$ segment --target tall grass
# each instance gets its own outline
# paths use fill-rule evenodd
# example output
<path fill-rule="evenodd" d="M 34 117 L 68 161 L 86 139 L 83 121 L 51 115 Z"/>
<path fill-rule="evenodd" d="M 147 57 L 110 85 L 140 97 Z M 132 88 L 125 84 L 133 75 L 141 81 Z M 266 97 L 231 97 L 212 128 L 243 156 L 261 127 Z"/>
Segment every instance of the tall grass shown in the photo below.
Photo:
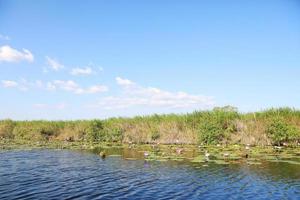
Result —
<path fill-rule="evenodd" d="M 289 108 L 285 108 L 271 109 L 259 112 L 241 114 L 233 107 L 228 106 L 220 108 L 216 108 L 210 111 L 197 111 L 187 114 L 176 114 L 139 116 L 131 118 L 112 118 L 104 120 L 88 120 L 66 121 L 22 121 L 0 120 L 0 138 L 19 140 L 44 141 L 53 141 L 57 140 L 62 141 L 110 142 L 129 143 L 127 142 L 142 143 L 160 143 L 173 144 L 177 143 L 190 144 L 206 144 L 231 143 L 265 145 L 276 144 L 280 145 L 286 142 L 292 143 L 296 143 L 300 141 L 300 111 Z"/>

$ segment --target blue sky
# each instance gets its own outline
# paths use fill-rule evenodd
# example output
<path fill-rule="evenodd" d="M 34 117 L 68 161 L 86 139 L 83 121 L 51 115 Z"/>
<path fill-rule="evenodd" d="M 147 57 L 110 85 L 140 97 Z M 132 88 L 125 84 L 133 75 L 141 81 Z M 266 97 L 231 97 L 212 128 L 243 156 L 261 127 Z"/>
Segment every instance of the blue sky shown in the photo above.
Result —
<path fill-rule="evenodd" d="M 83 119 L 141 115 L 155 113 L 179 113 L 211 108 L 215 106 L 234 105 L 244 112 L 260 110 L 265 108 L 285 106 L 300 108 L 300 2 L 296 0 L 208 1 L 178 1 L 174 0 L 158 1 L 123 1 L 119 0 L 101 1 L 76 1 L 66 0 L 62 1 L 0 0 L 0 118 L 24 119 Z"/>

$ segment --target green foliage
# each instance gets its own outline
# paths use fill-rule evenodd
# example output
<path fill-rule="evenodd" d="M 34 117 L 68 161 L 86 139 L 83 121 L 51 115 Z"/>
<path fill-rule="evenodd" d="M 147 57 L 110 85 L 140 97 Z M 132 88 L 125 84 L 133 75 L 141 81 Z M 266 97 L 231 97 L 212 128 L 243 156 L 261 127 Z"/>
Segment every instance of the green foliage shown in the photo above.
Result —
<path fill-rule="evenodd" d="M 151 135 L 151 139 L 154 141 L 159 139 L 160 137 L 160 133 L 157 131 L 153 131 Z"/>
<path fill-rule="evenodd" d="M 25 121 L 23 122 L 17 122 L 15 128 L 14 126 L 13 134 L 16 139 L 33 140 L 48 140 L 52 137 L 54 137 L 58 135 L 61 127 L 61 123 L 59 122 L 36 121 Z"/>
<path fill-rule="evenodd" d="M 109 129 L 105 129 L 105 134 L 103 139 L 107 142 L 122 142 L 123 136 L 123 131 L 121 129 L 117 128 L 113 128 Z"/>
<path fill-rule="evenodd" d="M 289 129 L 287 124 L 281 120 L 277 118 L 277 119 L 272 120 L 272 121 L 269 125 L 266 131 L 269 136 L 273 141 L 275 143 L 279 144 L 285 141 L 287 141 L 288 137 L 288 129 Z"/>
<path fill-rule="evenodd" d="M 294 126 L 287 123 L 284 119 L 279 117 L 274 117 L 276 118 L 271 119 L 267 127 L 266 131 L 267 135 L 271 138 L 274 144 L 280 145 L 284 142 L 286 142 L 298 140 L 300 139 L 300 132 L 298 128 Z"/>
<path fill-rule="evenodd" d="M 288 140 L 291 142 L 299 142 L 300 140 L 300 131 L 298 127 L 290 125 L 289 128 L 288 136 Z"/>
<path fill-rule="evenodd" d="M 13 131 L 14 138 L 18 140 L 32 140 L 30 141 L 37 140 L 43 140 L 43 138 L 40 133 L 37 126 L 35 124 L 27 122 L 23 122 L 25 123 L 17 123 Z"/>
<path fill-rule="evenodd" d="M 11 120 L 7 119 L 7 120 L 0 121 L 0 138 L 4 138 L 11 139 L 13 138 L 13 130 L 15 126 L 15 122 L 14 122 Z"/>
<path fill-rule="evenodd" d="M 171 114 L 161 115 L 139 116 L 132 118 L 112 118 L 104 120 L 88 120 L 66 121 L 20 121 L 4 120 L 0 121 L 0 138 L 40 141 L 47 140 L 76 141 L 107 142 L 111 142 L 134 141 L 142 143 L 159 140 L 163 143 L 171 143 L 177 140 L 196 143 L 198 138 L 199 143 L 212 144 L 223 142 L 229 142 L 233 133 L 238 133 L 239 130 L 245 130 L 244 127 L 255 127 L 256 132 L 254 136 L 253 131 L 248 132 L 252 138 L 263 138 L 260 136 L 266 134 L 271 138 L 274 143 L 279 144 L 286 142 L 295 142 L 300 141 L 300 135 L 299 131 L 300 123 L 300 111 L 288 108 L 270 109 L 265 111 L 253 113 L 239 114 L 234 106 L 216 107 L 211 111 L 198 111 L 188 114 Z"/>
<path fill-rule="evenodd" d="M 199 129 L 199 140 L 201 143 L 210 144 L 215 144 L 219 142 L 222 138 L 224 134 L 222 128 L 222 126 L 214 121 L 204 121 L 200 124 Z"/>
<path fill-rule="evenodd" d="M 89 122 L 88 121 L 87 134 L 87 139 L 91 141 L 101 141 L 105 140 L 105 132 L 103 130 L 103 125 L 102 121 L 98 120 L 93 120 Z"/>
<path fill-rule="evenodd" d="M 198 135 L 199 141 L 200 143 L 211 144 L 215 144 L 221 142 L 224 137 L 228 137 L 229 136 L 227 135 L 237 130 L 236 129 L 233 121 L 239 118 L 239 114 L 237 112 L 235 108 L 228 106 L 220 108 L 217 108 L 210 112 L 204 112 L 196 113 L 197 117 L 200 119 L 198 129 Z"/>
<path fill-rule="evenodd" d="M 283 118 L 290 121 L 293 119 L 300 119 L 300 110 L 296 110 L 292 108 L 285 107 L 283 108 L 273 108 L 260 112 L 250 113 L 244 114 L 244 117 L 249 117 L 247 118 L 254 116 L 259 119 L 269 119 L 277 117 L 282 118 Z"/>

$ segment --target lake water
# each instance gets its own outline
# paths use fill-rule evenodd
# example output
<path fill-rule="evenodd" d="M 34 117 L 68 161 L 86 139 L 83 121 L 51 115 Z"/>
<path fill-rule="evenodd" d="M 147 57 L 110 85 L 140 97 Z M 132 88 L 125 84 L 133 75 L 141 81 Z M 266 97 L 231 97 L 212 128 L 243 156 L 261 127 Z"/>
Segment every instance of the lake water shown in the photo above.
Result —
<path fill-rule="evenodd" d="M 87 152 L 64 150 L 30 150 L 26 151 L 8 151 L 0 152 L 0 199 L 186 199 L 296 199 L 300 200 L 300 165 L 285 163 L 264 162 L 260 165 L 233 164 L 229 165 L 206 164 L 168 161 L 164 162 L 137 160 L 127 160 L 119 156 L 108 157 L 103 160 L 96 154 Z"/>

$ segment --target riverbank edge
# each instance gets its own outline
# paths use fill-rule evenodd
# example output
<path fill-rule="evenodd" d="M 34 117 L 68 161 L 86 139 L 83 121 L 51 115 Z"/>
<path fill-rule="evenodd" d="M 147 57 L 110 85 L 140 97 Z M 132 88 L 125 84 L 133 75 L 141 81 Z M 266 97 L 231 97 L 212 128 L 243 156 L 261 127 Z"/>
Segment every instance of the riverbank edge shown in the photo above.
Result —
<path fill-rule="evenodd" d="M 0 151 L 29 150 L 47 149 L 88 151 L 95 154 L 102 158 L 112 156 L 116 156 L 116 154 L 110 152 L 110 149 L 118 149 L 122 150 L 122 155 L 125 159 L 134 160 L 143 159 L 147 161 L 189 161 L 195 163 L 206 163 L 213 162 L 217 164 L 228 164 L 241 163 L 241 162 L 253 165 L 260 164 L 265 160 L 275 162 L 288 162 L 294 164 L 300 165 L 300 146 L 288 146 L 284 147 L 274 146 L 255 146 L 235 144 L 236 145 L 199 145 L 177 144 L 157 144 L 107 143 L 85 142 L 72 142 L 50 141 L 34 142 L 30 141 L 0 140 Z M 132 152 L 136 152 L 134 156 L 132 156 Z"/>

